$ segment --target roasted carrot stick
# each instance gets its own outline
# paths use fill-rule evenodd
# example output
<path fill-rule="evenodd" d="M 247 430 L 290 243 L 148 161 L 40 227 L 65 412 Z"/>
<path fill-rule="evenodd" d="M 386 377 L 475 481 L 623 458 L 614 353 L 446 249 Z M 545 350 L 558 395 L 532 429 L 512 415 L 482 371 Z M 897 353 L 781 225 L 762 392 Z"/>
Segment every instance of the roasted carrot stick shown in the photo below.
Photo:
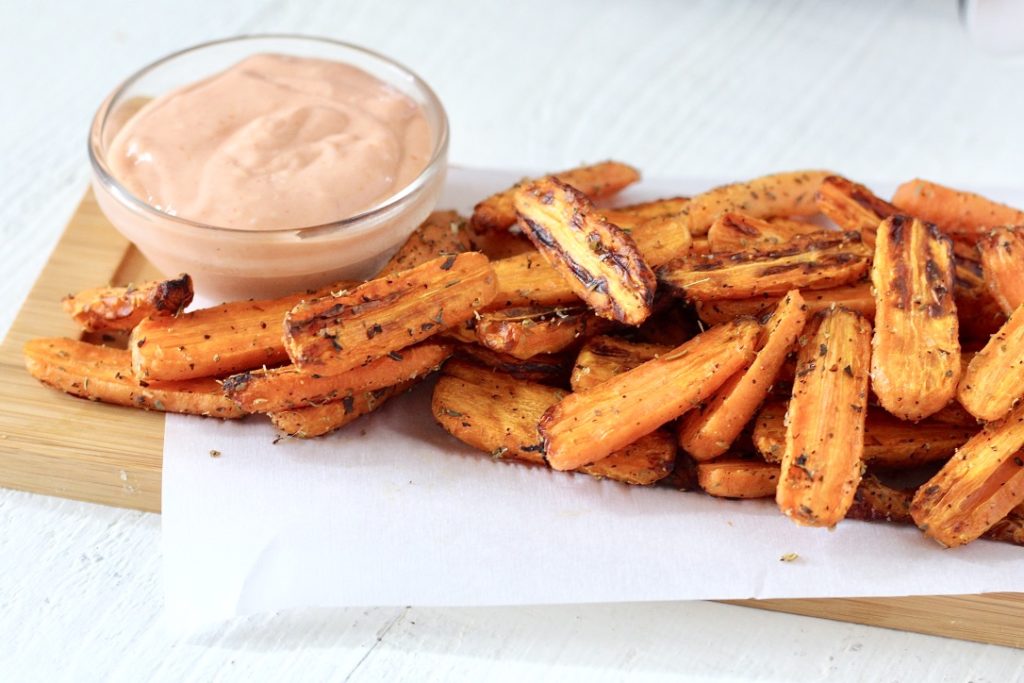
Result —
<path fill-rule="evenodd" d="M 980 420 L 991 421 L 1001 418 L 1016 404 L 1024 393 L 1024 306 L 1020 306 L 980 352 L 973 357 L 962 377 L 957 394 L 960 403 L 972 414 Z"/>
<path fill-rule="evenodd" d="M 859 234 L 826 231 L 808 235 L 800 235 L 774 251 L 746 251 L 729 254 L 693 255 L 672 261 L 657 269 L 659 281 L 679 295 L 695 301 L 727 299 L 745 299 L 762 295 L 780 295 L 792 289 L 827 289 L 858 281 L 869 270 L 870 252 L 861 242 Z"/>
<path fill-rule="evenodd" d="M 125 287 L 105 287 L 90 289 L 65 297 L 62 301 L 63 308 L 83 330 L 94 332 L 131 329 L 146 317 L 172 316 L 180 313 L 191 303 L 193 296 L 192 280 L 189 275 L 183 274 L 173 279 L 146 282 L 139 285 L 129 285 Z"/>
<path fill-rule="evenodd" d="M 862 317 L 848 310 L 834 309 L 817 314 L 808 325 L 807 342 L 799 351 L 797 375 L 789 408 L 785 447 L 781 464 L 782 474 L 776 498 L 781 510 L 800 525 L 832 527 L 842 519 L 852 502 L 861 477 L 869 370 L 871 325 Z"/>
<path fill-rule="evenodd" d="M 401 357 L 400 350 L 470 318 L 494 297 L 496 286 L 494 274 L 486 257 L 476 251 L 435 259 L 404 272 L 370 281 L 348 292 L 296 305 L 285 317 L 285 344 L 292 362 L 301 369 L 322 374 L 339 374 L 384 356 Z"/>
<path fill-rule="evenodd" d="M 290 295 L 272 300 L 240 301 L 227 303 L 173 317 L 147 318 L 134 328 L 129 342 L 132 358 L 133 371 L 137 378 L 144 380 L 179 380 L 203 377 L 219 377 L 249 369 L 281 364 L 288 360 L 282 339 L 282 326 L 286 313 L 300 301 L 330 293 L 331 287 L 320 290 Z M 337 283 L 332 289 L 343 289 L 352 283 Z"/>
<path fill-rule="evenodd" d="M 877 408 L 869 408 L 865 424 L 863 460 L 878 469 L 905 469 L 931 462 L 945 461 L 962 445 L 981 429 L 977 423 L 965 424 L 961 422 L 952 423 L 941 419 L 943 411 L 917 423 L 900 420 Z M 768 462 L 780 462 L 784 451 L 786 430 L 785 421 L 786 403 L 770 400 L 756 416 L 752 436 L 755 447 Z"/>
<path fill-rule="evenodd" d="M 217 382 L 210 378 L 171 382 L 147 383 L 137 381 L 132 372 L 129 351 L 90 344 L 75 340 L 58 338 L 29 340 L 24 349 L 27 369 L 32 376 L 44 383 L 72 395 L 102 402 L 151 410 L 193 414 L 224 418 L 238 418 L 246 413 L 224 396 Z"/>
<path fill-rule="evenodd" d="M 566 396 L 565 390 L 515 379 L 504 374 L 470 367 L 454 361 L 435 386 L 432 407 L 435 418 L 444 429 L 460 440 L 499 459 L 517 460 L 537 464 L 544 464 L 543 447 L 536 427 L 545 410 Z M 667 432 L 655 431 L 594 464 L 580 467 L 578 472 L 632 484 L 648 485 L 666 477 L 672 470 L 675 458 L 675 446 Z"/>
<path fill-rule="evenodd" d="M 718 497 L 744 499 L 773 497 L 776 493 L 780 472 L 779 465 L 759 461 L 735 458 L 724 458 L 696 464 L 696 468 L 699 487 L 710 495 Z"/>
<path fill-rule="evenodd" d="M 989 424 L 962 446 L 941 471 L 918 489 L 911 506 L 911 515 L 926 534 L 947 547 L 959 546 L 976 539 L 1024 500 L 1024 408 L 1021 403 L 1003 419 Z"/>
<path fill-rule="evenodd" d="M 712 329 L 697 336 L 670 352 L 587 390 L 569 395 L 546 412 L 540 424 L 549 463 L 556 469 L 573 469 L 599 460 L 691 409 L 713 393 L 729 377 L 752 360 L 759 327 L 753 319 L 742 319 Z"/>
<path fill-rule="evenodd" d="M 1024 302 L 1024 229 L 1003 227 L 995 229 L 979 239 L 976 246 L 980 253 L 985 282 L 989 290 L 1004 312 L 1009 315 Z"/>
<path fill-rule="evenodd" d="M 785 296 L 764 326 L 758 342 L 758 352 L 752 364 L 729 379 L 704 406 L 685 415 L 680 422 L 678 430 L 679 445 L 698 462 L 708 461 L 725 453 L 736 439 L 767 396 L 787 355 L 794 346 L 805 325 L 807 315 L 802 296 L 795 290 Z"/>
<path fill-rule="evenodd" d="M 480 367 L 507 374 L 517 379 L 551 385 L 563 386 L 569 373 L 571 365 L 571 355 L 561 354 L 543 354 L 524 360 L 505 354 L 499 353 L 475 343 L 457 345 L 454 358 Z"/>
<path fill-rule="evenodd" d="M 822 180 L 833 174 L 825 171 L 798 171 L 764 176 L 745 182 L 722 186 L 693 197 L 687 206 L 690 219 L 690 230 L 693 236 L 704 236 L 718 217 L 724 213 L 732 211 L 740 211 L 756 218 L 767 218 L 775 216 L 809 216 L 818 212 L 814 199 Z"/>
<path fill-rule="evenodd" d="M 378 409 L 391 398 L 408 389 L 411 383 L 404 383 L 397 385 L 350 395 L 339 400 L 317 405 L 269 413 L 270 420 L 278 430 L 287 435 L 298 438 L 311 438 L 325 435 L 349 424 L 358 418 Z"/>
<path fill-rule="evenodd" d="M 476 323 L 475 328 L 478 342 L 489 349 L 525 360 L 541 354 L 556 353 L 580 345 L 586 338 L 611 330 L 616 324 L 595 316 L 583 307 L 574 308 L 526 307 L 482 313 Z"/>
<path fill-rule="evenodd" d="M 881 221 L 901 211 L 897 207 L 877 197 L 866 187 L 839 176 L 830 176 L 823 181 L 816 196 L 816 204 L 823 214 L 839 226 L 843 230 L 860 232 L 865 243 L 873 247 L 876 231 Z"/>
<path fill-rule="evenodd" d="M 875 302 L 870 283 L 865 281 L 828 289 L 814 290 L 805 289 L 800 291 L 809 315 L 834 307 L 848 308 L 870 320 L 874 318 Z M 695 306 L 697 314 L 704 323 L 711 325 L 716 325 L 744 315 L 759 317 L 777 306 L 782 297 L 762 295 L 746 299 L 698 301 Z"/>
<path fill-rule="evenodd" d="M 226 395 L 248 412 L 270 413 L 303 408 L 322 403 L 341 400 L 346 397 L 403 383 L 423 376 L 438 368 L 452 353 L 452 345 L 428 340 L 402 350 L 400 359 L 396 359 L 386 356 L 341 374 L 329 375 L 303 371 L 293 365 L 265 370 L 255 370 L 231 376 L 223 381 L 223 390 Z"/>
<path fill-rule="evenodd" d="M 473 251 L 473 244 L 466 226 L 466 220 L 454 211 L 435 211 L 418 227 L 413 232 L 377 275 L 378 278 L 406 270 L 438 257 Z"/>
<path fill-rule="evenodd" d="M 973 193 L 953 189 L 930 181 L 916 179 L 900 185 L 891 202 L 907 214 L 937 224 L 945 233 L 979 236 L 988 229 L 1003 225 L 1024 224 L 1024 212 Z"/>
<path fill-rule="evenodd" d="M 601 213 L 610 222 L 624 229 L 631 229 L 651 219 L 678 215 L 685 212 L 685 208 L 689 201 L 688 197 L 677 196 L 624 206 L 601 209 Z"/>
<path fill-rule="evenodd" d="M 954 397 L 961 370 L 958 317 L 953 295 L 955 268 L 951 241 L 934 226 L 902 215 L 895 215 L 882 222 L 878 229 L 872 273 L 876 304 L 872 359 L 872 387 L 882 406 L 892 414 L 906 420 L 920 420 L 943 408 Z"/>
<path fill-rule="evenodd" d="M 592 165 L 580 167 L 557 173 L 553 176 L 593 200 L 607 198 L 639 180 L 640 174 L 636 169 L 620 162 L 608 161 Z M 477 204 L 471 219 L 471 226 L 476 233 L 507 229 L 514 225 L 517 219 L 514 203 L 514 195 L 518 188 L 529 181 L 524 182 L 491 196 Z"/>
<path fill-rule="evenodd" d="M 669 353 L 675 346 L 634 342 L 610 336 L 598 336 L 589 340 L 581 349 L 573 367 L 570 384 L 574 392 L 578 392 L 594 387 L 622 373 L 632 369 L 650 360 Z"/>
<path fill-rule="evenodd" d="M 523 185 L 514 194 L 514 204 L 524 231 L 540 252 L 571 287 L 574 293 L 589 305 L 598 316 L 636 326 L 651 314 L 656 283 L 653 272 L 642 257 L 636 244 L 625 232 L 605 220 L 582 193 L 553 178 L 546 178 Z"/>
<path fill-rule="evenodd" d="M 708 239 L 712 251 L 716 253 L 731 253 L 753 249 L 760 250 L 770 250 L 788 242 L 797 235 L 805 235 L 820 232 L 822 228 L 814 224 L 788 220 L 777 220 L 771 221 L 758 218 L 739 212 L 727 212 L 717 218 L 708 231 Z"/>

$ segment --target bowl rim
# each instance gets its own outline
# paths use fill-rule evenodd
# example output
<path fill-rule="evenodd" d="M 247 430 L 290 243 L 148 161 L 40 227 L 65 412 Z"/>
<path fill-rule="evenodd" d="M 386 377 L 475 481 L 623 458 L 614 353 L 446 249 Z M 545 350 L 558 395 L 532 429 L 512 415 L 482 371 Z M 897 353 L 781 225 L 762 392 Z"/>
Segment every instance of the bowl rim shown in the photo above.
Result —
<path fill-rule="evenodd" d="M 175 51 L 147 64 L 127 77 L 104 99 L 94 116 L 89 131 L 87 145 L 90 164 L 97 180 L 117 201 L 145 214 L 192 229 L 264 236 L 301 233 L 306 238 L 312 233 L 333 231 L 362 224 L 368 219 L 387 213 L 423 188 L 437 171 L 438 164 L 446 157 L 449 141 L 449 119 L 441 100 L 425 80 L 407 66 L 383 54 L 355 44 L 326 37 L 294 33 L 250 33 L 207 41 Z M 99 150 L 102 134 L 111 112 L 110 106 L 127 88 L 152 71 L 184 55 L 218 45 L 267 39 L 320 43 L 355 51 L 392 67 L 411 79 L 416 87 L 423 92 L 427 100 L 426 107 L 435 110 L 439 116 L 440 128 L 430 158 L 421 172 L 403 188 L 362 212 L 330 222 L 315 225 L 283 228 L 263 229 L 236 228 L 207 224 L 161 211 L 144 201 L 129 190 L 112 174 Z"/>

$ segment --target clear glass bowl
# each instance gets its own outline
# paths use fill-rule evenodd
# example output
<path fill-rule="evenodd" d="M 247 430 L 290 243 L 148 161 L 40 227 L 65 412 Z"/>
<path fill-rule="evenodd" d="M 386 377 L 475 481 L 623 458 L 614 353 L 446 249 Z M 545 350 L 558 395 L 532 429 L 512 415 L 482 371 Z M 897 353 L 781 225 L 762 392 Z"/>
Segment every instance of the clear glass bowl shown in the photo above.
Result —
<path fill-rule="evenodd" d="M 168 275 L 186 272 L 193 276 L 198 294 L 209 299 L 224 300 L 271 297 L 344 280 L 364 279 L 372 276 L 408 235 L 432 211 L 440 195 L 447 169 L 448 123 L 443 106 L 429 86 L 411 70 L 383 56 L 360 47 L 328 39 L 291 35 L 250 35 L 215 41 L 183 50 L 150 64 L 128 78 L 103 102 L 96 114 L 88 137 L 94 194 L 104 215 L 160 270 Z M 354 65 L 396 88 L 423 107 L 435 139 L 429 164 L 411 184 L 367 211 L 323 225 L 273 230 L 247 230 L 206 225 L 161 212 L 132 194 L 112 175 L 106 162 L 106 150 L 119 129 L 146 101 L 227 68 L 254 53 L 272 53 L 328 59 Z"/>

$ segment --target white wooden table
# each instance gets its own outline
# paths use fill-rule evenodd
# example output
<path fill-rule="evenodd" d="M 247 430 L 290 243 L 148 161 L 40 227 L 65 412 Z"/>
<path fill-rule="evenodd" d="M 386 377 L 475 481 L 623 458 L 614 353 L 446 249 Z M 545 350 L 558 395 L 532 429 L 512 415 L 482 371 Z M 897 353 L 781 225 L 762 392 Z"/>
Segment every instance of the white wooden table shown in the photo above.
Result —
<path fill-rule="evenodd" d="M 87 183 L 85 133 L 94 108 L 118 80 L 146 61 L 201 40 L 244 32 L 289 31 L 327 35 L 368 45 L 415 67 L 437 90 L 449 109 L 453 131 L 451 157 L 455 163 L 488 167 L 564 167 L 584 159 L 623 158 L 651 175 L 744 177 L 789 167 L 832 167 L 854 178 L 903 179 L 916 175 L 970 184 L 1018 185 L 1024 182 L 1022 61 L 990 56 L 971 44 L 956 21 L 955 2 L 776 3 L 558 2 L 523 0 L 514 3 L 283 1 L 65 2 L 0 1 L 0 80 L 6 92 L 0 122 L 0 302 L 0 332 L 4 331 Z M 313 610 L 240 619 L 200 634 L 169 634 L 161 621 L 160 517 L 0 490 L 0 680 L 21 681 L 272 679 L 407 680 L 637 679 L 790 680 L 1021 680 L 1024 657 L 1019 651 L 705 603 L 676 603 L 498 609 L 401 609 Z"/>

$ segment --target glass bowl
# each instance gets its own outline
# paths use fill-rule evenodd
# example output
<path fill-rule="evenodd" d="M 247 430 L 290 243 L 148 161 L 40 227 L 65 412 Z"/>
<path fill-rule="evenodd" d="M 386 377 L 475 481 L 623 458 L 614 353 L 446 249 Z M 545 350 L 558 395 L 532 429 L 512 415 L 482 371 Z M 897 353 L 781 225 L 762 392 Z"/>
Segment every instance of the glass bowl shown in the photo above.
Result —
<path fill-rule="evenodd" d="M 185 272 L 193 277 L 198 295 L 210 300 L 266 298 L 326 285 L 338 281 L 370 278 L 419 223 L 432 211 L 439 197 L 447 170 L 448 124 L 444 107 L 429 86 L 413 72 L 393 60 L 357 46 L 323 38 L 289 35 L 250 35 L 204 43 L 164 57 L 133 74 L 102 103 L 92 123 L 88 143 L 94 193 L 103 213 L 160 271 L 169 276 Z M 328 59 L 353 65 L 384 81 L 422 106 L 433 134 L 433 150 L 426 168 L 409 185 L 366 211 L 328 224 L 271 230 L 250 230 L 206 225 L 159 211 L 126 189 L 110 172 L 105 153 L 118 130 L 146 101 L 227 68 L 257 52 Z"/>

